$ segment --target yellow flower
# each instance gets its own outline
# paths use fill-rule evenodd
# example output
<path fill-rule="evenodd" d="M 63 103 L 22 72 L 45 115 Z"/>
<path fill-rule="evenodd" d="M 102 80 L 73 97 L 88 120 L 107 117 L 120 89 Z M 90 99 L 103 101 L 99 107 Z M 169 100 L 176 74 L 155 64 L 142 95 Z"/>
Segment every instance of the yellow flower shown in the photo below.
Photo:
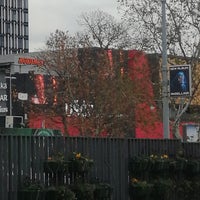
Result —
<path fill-rule="evenodd" d="M 161 156 L 161 159 L 168 159 L 168 155 L 165 154 Z"/>
<path fill-rule="evenodd" d="M 154 158 L 154 157 L 153 153 L 151 156 L 150 154 L 150 158 Z"/>
<path fill-rule="evenodd" d="M 77 153 L 76 156 L 77 160 L 78 159 L 81 157 L 81 153 Z"/>
<path fill-rule="evenodd" d="M 133 183 L 137 183 L 138 181 L 138 179 L 134 178 L 132 178 L 131 181 Z"/>
<path fill-rule="evenodd" d="M 48 157 L 48 160 L 52 160 L 52 157 Z"/>
<path fill-rule="evenodd" d="M 168 157 L 169 156 L 165 154 L 164 153 L 163 158 L 167 159 Z"/>

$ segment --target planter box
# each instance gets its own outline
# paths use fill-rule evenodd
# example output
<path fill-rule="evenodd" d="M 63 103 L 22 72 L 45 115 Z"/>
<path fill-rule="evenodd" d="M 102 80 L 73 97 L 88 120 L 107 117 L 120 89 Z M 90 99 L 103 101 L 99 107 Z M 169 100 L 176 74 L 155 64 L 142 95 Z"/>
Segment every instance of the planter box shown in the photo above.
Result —
<path fill-rule="evenodd" d="M 107 200 L 111 199 L 112 189 L 110 185 L 109 184 L 99 183 L 100 184 L 96 184 L 96 187 L 94 193 L 94 199 L 97 200 Z"/>
<path fill-rule="evenodd" d="M 68 189 L 63 187 L 64 188 L 59 188 L 59 187 L 56 189 L 52 189 L 46 190 L 45 195 L 45 199 L 43 200 L 76 200 L 75 195 L 72 191 Z"/>
<path fill-rule="evenodd" d="M 69 172 L 72 173 L 86 173 L 90 170 L 93 165 L 93 162 L 86 161 L 82 161 L 82 162 L 78 160 L 74 160 L 76 161 L 70 161 L 69 164 Z"/>
<path fill-rule="evenodd" d="M 45 196 L 45 195 L 44 191 L 36 190 L 21 190 L 19 191 L 18 192 L 18 199 L 21 200 L 44 200 Z"/>
<path fill-rule="evenodd" d="M 67 173 L 68 171 L 68 162 L 66 161 L 56 161 L 52 160 L 50 161 L 45 161 L 43 165 L 44 169 L 44 172 L 49 173 Z"/>
<path fill-rule="evenodd" d="M 94 200 L 94 194 L 95 186 L 96 185 L 87 183 L 83 183 L 81 184 L 77 184 L 72 186 L 71 189 L 76 195 L 77 200 Z"/>

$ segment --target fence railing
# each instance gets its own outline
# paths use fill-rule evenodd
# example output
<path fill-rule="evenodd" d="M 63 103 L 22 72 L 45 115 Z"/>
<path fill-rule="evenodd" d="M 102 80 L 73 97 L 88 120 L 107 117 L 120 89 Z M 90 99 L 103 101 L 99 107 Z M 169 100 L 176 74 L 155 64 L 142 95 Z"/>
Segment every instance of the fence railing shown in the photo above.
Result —
<path fill-rule="evenodd" d="M 183 153 L 189 157 L 200 158 L 200 143 L 182 143 L 178 140 L 161 140 L 117 138 L 101 138 L 79 137 L 50 137 L 26 136 L 0 135 L 0 200 L 17 200 L 17 194 L 18 188 L 25 176 L 28 176 L 44 183 L 45 176 L 43 172 L 43 163 L 48 157 L 57 152 L 63 153 L 66 157 L 73 152 L 80 152 L 88 156 L 93 159 L 95 164 L 90 174 L 91 178 L 98 178 L 102 181 L 110 183 L 113 188 L 112 200 L 129 200 L 128 189 L 128 166 L 129 158 L 139 155 L 162 154 L 167 154 L 173 158 L 183 146 Z"/>

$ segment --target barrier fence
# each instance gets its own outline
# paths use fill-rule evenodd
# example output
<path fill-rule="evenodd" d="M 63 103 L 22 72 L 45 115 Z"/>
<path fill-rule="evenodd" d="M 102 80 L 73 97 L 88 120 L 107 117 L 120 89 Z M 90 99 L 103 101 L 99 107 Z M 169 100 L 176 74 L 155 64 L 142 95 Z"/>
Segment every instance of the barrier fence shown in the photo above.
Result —
<path fill-rule="evenodd" d="M 70 153 L 75 152 L 79 152 L 90 157 L 90 158 L 94 160 L 94 166 L 91 170 L 90 176 L 92 180 L 97 178 L 104 182 L 110 183 L 113 189 L 112 200 L 129 200 L 128 189 L 128 166 L 129 158 L 140 155 L 163 154 L 167 154 L 173 158 L 180 150 L 183 150 L 184 156 L 189 157 L 200 158 L 200 143 L 182 143 L 178 140 L 165 140 L 143 139 L 115 138 L 102 138 L 80 137 L 70 137 L 54 136 L 50 137 L 28 136 L 0 135 L 0 200 L 17 200 L 17 191 L 25 176 L 33 178 L 41 182 L 45 182 L 45 176 L 43 170 L 43 162 L 55 153 L 60 151 L 67 158 Z"/>

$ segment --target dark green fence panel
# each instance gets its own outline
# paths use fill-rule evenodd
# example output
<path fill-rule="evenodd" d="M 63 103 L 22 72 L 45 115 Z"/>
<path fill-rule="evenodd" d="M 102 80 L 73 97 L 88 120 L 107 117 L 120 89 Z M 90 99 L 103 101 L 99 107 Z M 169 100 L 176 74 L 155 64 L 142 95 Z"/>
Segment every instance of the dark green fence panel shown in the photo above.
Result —
<path fill-rule="evenodd" d="M 8 198 L 8 194 L 9 188 L 8 184 L 9 184 L 8 180 L 9 176 L 9 166 L 8 149 L 9 148 L 8 146 L 9 142 L 8 141 L 9 137 L 5 136 L 2 136 L 0 142 L 0 157 L 1 155 L 0 162 L 0 185 L 1 183 L 0 192 L 0 198 L 3 200 L 7 200 Z"/>
<path fill-rule="evenodd" d="M 169 156 L 174 157 L 177 153 L 179 149 L 181 146 L 181 144 L 179 140 L 157 139 L 129 139 L 128 142 L 129 145 L 128 146 L 129 157 L 131 157 L 143 155 L 147 155 L 156 154 L 160 155 L 162 154 L 166 154 Z"/>
<path fill-rule="evenodd" d="M 186 157 L 191 158 L 191 157 L 194 158 L 198 158 L 199 160 L 200 156 L 200 143 L 183 143 L 182 145 L 183 147 L 183 151 L 185 152 L 183 152 Z"/>
<path fill-rule="evenodd" d="M 113 192 L 112 200 L 128 200 L 128 166 L 129 158 L 140 155 L 162 154 L 166 154 L 172 157 L 174 157 L 181 149 L 186 157 L 200 158 L 200 143 L 182 143 L 178 140 L 161 140 L 117 138 L 102 138 L 80 137 L 71 137 L 53 136 L 49 137 L 31 136 L 0 135 L 0 185 L 1 183 L 0 192 L 0 200 L 17 200 L 17 192 L 25 177 L 27 176 L 44 183 L 48 183 L 48 179 L 43 172 L 43 162 L 57 152 L 63 152 L 66 158 L 73 152 L 79 152 L 90 157 L 90 158 L 94 159 L 95 164 L 89 175 L 92 181 L 98 179 L 101 181 L 110 183 L 114 189 Z"/>

